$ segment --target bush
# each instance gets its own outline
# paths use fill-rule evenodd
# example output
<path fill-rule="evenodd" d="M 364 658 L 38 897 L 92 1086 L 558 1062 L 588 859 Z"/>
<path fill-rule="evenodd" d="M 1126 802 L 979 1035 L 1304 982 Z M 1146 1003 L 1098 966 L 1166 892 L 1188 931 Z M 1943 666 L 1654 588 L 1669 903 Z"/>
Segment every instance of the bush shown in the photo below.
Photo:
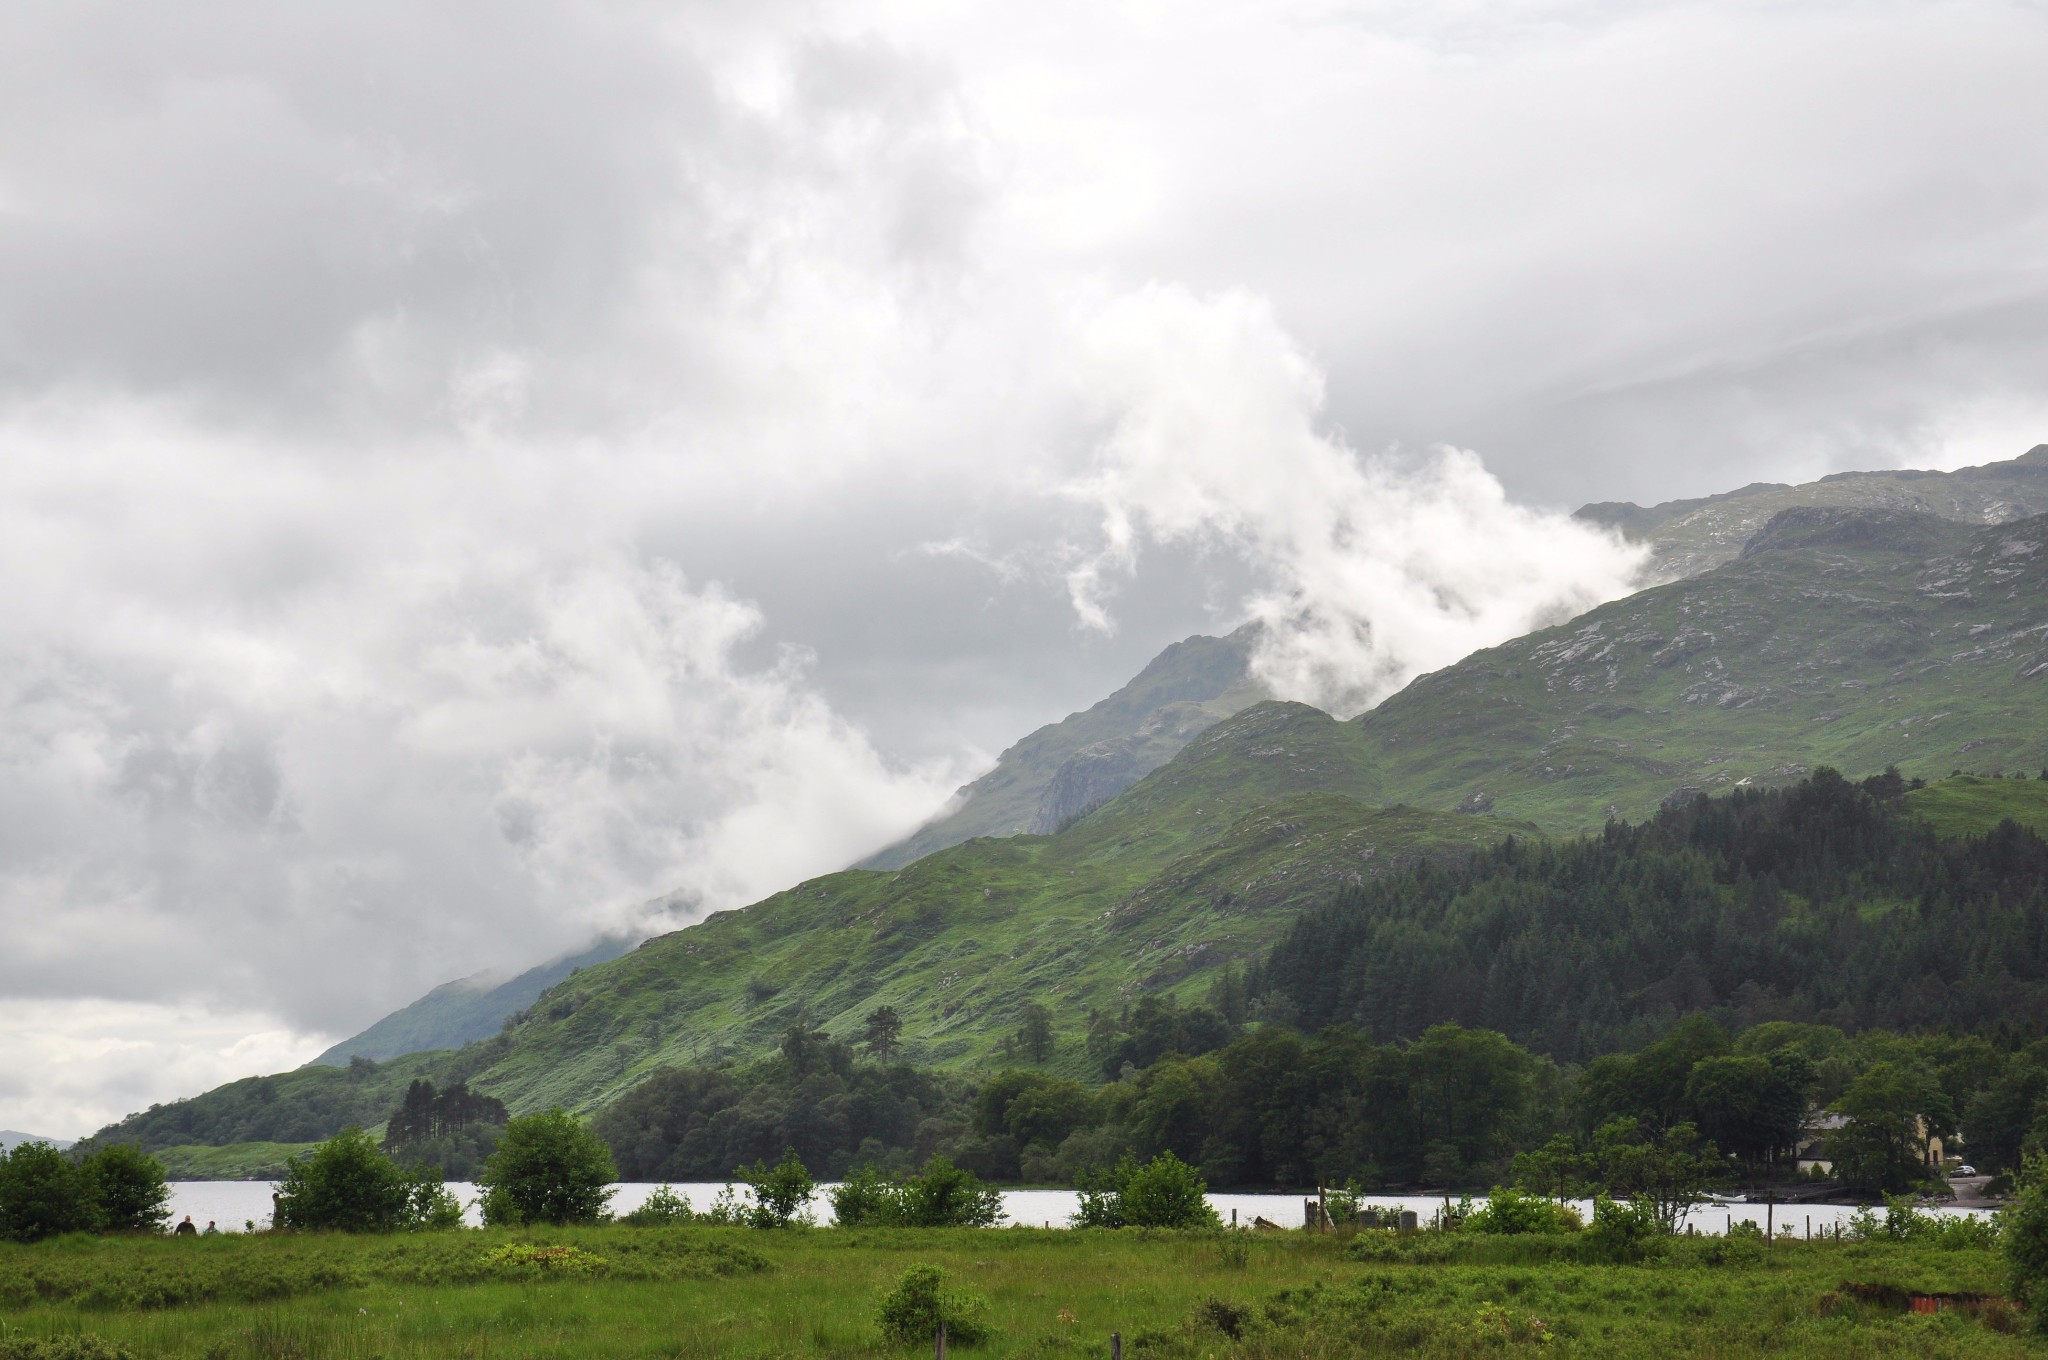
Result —
<path fill-rule="evenodd" d="M 882 1226 L 893 1222 L 901 1188 L 870 1165 L 854 1171 L 828 1193 L 835 1220 L 840 1227 Z"/>
<path fill-rule="evenodd" d="M 1220 1227 L 1220 1220 L 1206 1199 L 1206 1184 L 1198 1172 L 1167 1151 L 1141 1165 L 1127 1155 L 1105 1176 L 1077 1178 L 1081 1202 L 1072 1222 L 1078 1227 L 1154 1227 L 1181 1228 Z"/>
<path fill-rule="evenodd" d="M 664 1183 L 656 1188 L 640 1206 L 622 1216 L 621 1221 L 634 1226 L 670 1226 L 690 1223 L 694 1217 L 687 1199 L 676 1194 L 670 1185 Z"/>
<path fill-rule="evenodd" d="M 589 1275 L 603 1271 L 610 1265 L 606 1259 L 573 1246 L 541 1246 L 530 1244 L 507 1244 L 484 1253 L 480 1262 L 494 1274 L 531 1278 L 536 1276 Z"/>
<path fill-rule="evenodd" d="M 485 1192 L 481 1205 L 486 1223 L 496 1225 L 599 1223 L 609 1216 L 606 1207 L 616 1173 L 609 1149 L 587 1127 L 560 1107 L 508 1121 L 496 1147 L 477 1177 Z"/>
<path fill-rule="evenodd" d="M 111 1230 L 160 1231 L 169 1218 L 169 1188 L 164 1164 L 132 1144 L 110 1144 L 95 1151 L 83 1161 L 95 1188 L 105 1227 Z"/>
<path fill-rule="evenodd" d="M 747 1216 L 750 1225 L 759 1228 L 775 1228 L 810 1222 L 809 1204 L 816 1184 L 794 1149 L 790 1146 L 780 1162 L 771 1168 L 763 1161 L 738 1169 L 737 1175 L 753 1189 L 754 1202 Z"/>
<path fill-rule="evenodd" d="M 2002 1246 L 2009 1274 L 2009 1291 L 2015 1300 L 2027 1306 L 2037 1328 L 2048 1330 L 2048 1155 L 2034 1154 L 2027 1157 L 2016 1179 L 2016 1193 L 2002 1215 Z"/>
<path fill-rule="evenodd" d="M 98 1230 L 104 1222 L 96 1182 L 86 1166 L 46 1143 L 22 1143 L 0 1157 L 0 1237 L 25 1243 L 62 1233 Z"/>
<path fill-rule="evenodd" d="M 727 1182 L 713 1199 L 712 1204 L 697 1217 L 697 1221 L 710 1226 L 731 1227 L 744 1227 L 750 1223 L 751 1206 L 741 1202 L 732 1183 Z"/>
<path fill-rule="evenodd" d="M 1466 1232 L 1503 1235 L 1576 1231 L 1583 1226 L 1576 1212 L 1545 1197 L 1530 1195 L 1512 1188 L 1497 1188 L 1491 1194 L 1486 1205 L 1467 1216 L 1462 1226 Z"/>
<path fill-rule="evenodd" d="M 964 1227 L 995 1227 L 1003 1217 L 1000 1192 L 942 1156 L 934 1156 L 921 1174 L 900 1182 L 887 1179 L 872 1168 L 863 1168 L 829 1193 L 835 1218 L 841 1226 Z"/>
<path fill-rule="evenodd" d="M 290 1160 L 279 1188 L 276 1224 L 280 1228 L 358 1232 L 387 1232 L 460 1226 L 461 1207 L 436 1176 L 425 1168 L 401 1169 L 360 1127 L 351 1127 L 315 1147 L 311 1153 Z"/>
<path fill-rule="evenodd" d="M 921 1174 L 910 1178 L 902 1187 L 900 1220 L 905 1227 L 995 1227 L 1003 1217 L 1001 1193 L 968 1170 L 957 1168 L 944 1156 L 934 1156 Z"/>
<path fill-rule="evenodd" d="M 1629 1203 L 1618 1202 L 1601 1196 L 1596 1199 L 1593 1222 L 1585 1231 L 1584 1244 L 1588 1255 L 1594 1259 L 1615 1262 L 1640 1260 L 1647 1252 L 1649 1243 L 1667 1237 L 1665 1222 L 1656 1205 L 1648 1200 Z"/>
<path fill-rule="evenodd" d="M 931 1342 L 941 1321 L 945 1322 L 949 1344 L 969 1347 L 989 1338 L 985 1300 L 971 1294 L 942 1290 L 943 1274 L 936 1267 L 918 1263 L 905 1271 L 894 1290 L 880 1300 L 877 1318 L 886 1341 L 899 1345 L 927 1344 Z"/>

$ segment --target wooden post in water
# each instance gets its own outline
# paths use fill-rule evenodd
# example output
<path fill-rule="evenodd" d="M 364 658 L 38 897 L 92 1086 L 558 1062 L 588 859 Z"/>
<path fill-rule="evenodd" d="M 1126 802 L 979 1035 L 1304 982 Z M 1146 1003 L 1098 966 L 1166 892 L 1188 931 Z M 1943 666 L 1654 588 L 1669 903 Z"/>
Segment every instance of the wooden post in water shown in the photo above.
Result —
<path fill-rule="evenodd" d="M 935 1360 L 947 1360 L 947 1331 L 945 1322 L 941 1319 L 937 1326 L 935 1334 Z"/>

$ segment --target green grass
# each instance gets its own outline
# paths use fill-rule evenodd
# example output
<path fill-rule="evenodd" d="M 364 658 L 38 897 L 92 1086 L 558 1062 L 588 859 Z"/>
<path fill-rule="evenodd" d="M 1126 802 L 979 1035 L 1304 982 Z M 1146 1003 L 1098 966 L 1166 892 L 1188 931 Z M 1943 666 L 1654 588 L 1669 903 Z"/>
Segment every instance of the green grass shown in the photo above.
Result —
<path fill-rule="evenodd" d="M 1906 795 L 1907 805 L 1944 837 L 1982 836 L 2007 818 L 2048 836 L 2048 782 L 2035 778 L 1993 778 L 1965 774 L 1941 780 Z"/>
<path fill-rule="evenodd" d="M 287 1161 L 311 1150 L 316 1143 L 247 1142 L 223 1146 L 187 1145 L 161 1148 L 153 1154 L 163 1163 L 170 1178 L 176 1180 L 268 1180 L 282 1177 Z"/>
<path fill-rule="evenodd" d="M 1595 1266 L 1560 1258 L 1570 1246 L 1536 1239 L 1451 1239 L 1440 1260 L 1360 1257 L 1344 1240 L 1292 1233 L 1252 1236 L 1234 1253 L 1215 1235 L 998 1230 L 860 1232 L 606 1229 L 519 1233 L 492 1231 L 408 1239 L 254 1236 L 187 1241 L 74 1239 L 0 1250 L 0 1335 L 18 1339 L 88 1331 L 148 1355 L 213 1360 L 348 1357 L 872 1356 L 930 1354 L 929 1347 L 887 1348 L 875 1327 L 875 1303 L 912 1262 L 935 1263 L 953 1287 L 984 1296 L 995 1339 L 963 1354 L 990 1356 L 1106 1355 L 1112 1330 L 1134 1356 L 1485 1355 L 1537 1347 L 1531 1319 L 1540 1320 L 1550 1354 L 1643 1357 L 1818 1355 L 1945 1357 L 2034 1355 L 2033 1343 L 1961 1312 L 1919 1317 L 1856 1300 L 1845 1284 L 1990 1294 L 2001 1286 L 1995 1254 L 1872 1244 L 1780 1243 L 1771 1259 L 1720 1264 L 1691 1242 L 1643 1265 Z M 574 1246 L 607 1262 L 591 1276 L 494 1278 L 483 1254 L 514 1240 Z"/>

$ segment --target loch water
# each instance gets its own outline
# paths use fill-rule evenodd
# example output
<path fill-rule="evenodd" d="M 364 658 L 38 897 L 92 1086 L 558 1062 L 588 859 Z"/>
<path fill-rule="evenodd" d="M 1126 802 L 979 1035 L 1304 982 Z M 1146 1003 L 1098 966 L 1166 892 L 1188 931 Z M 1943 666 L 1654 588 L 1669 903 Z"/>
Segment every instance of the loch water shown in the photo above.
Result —
<path fill-rule="evenodd" d="M 269 1225 L 274 1181 L 179 1181 L 171 1184 L 172 1222 L 189 1214 L 202 1229 L 211 1220 L 224 1232 Z M 1214 1193 L 1207 1198 L 1224 1222 L 1249 1226 L 1259 1216 L 1286 1229 L 1304 1226 L 1304 1193 Z M 1072 1190 L 1021 1189 L 1002 1192 L 1006 1225 L 1067 1228 L 1078 1204 L 1078 1195 Z M 1860 1206 L 1837 1204 L 1778 1204 L 1773 1215 L 1775 1227 L 1803 1235 L 1831 1231 L 1855 1214 Z M 1723 1234 L 1733 1223 L 1748 1222 L 1763 1226 L 1767 1217 L 1764 1203 L 1714 1203 L 1695 1208 L 1687 1222 L 1701 1234 Z M 1414 1210 L 1425 1223 L 1444 1206 L 1443 1198 L 1368 1195 L 1365 1202 L 1385 1208 Z M 645 1200 L 658 1186 L 645 1183 L 616 1184 L 610 1204 L 614 1213 L 627 1213 Z M 724 1186 L 716 1183 L 677 1183 L 671 1188 L 699 1211 L 708 1208 Z M 468 1182 L 449 1182 L 448 1188 L 465 1206 L 466 1221 L 478 1226 L 478 1187 Z M 824 1186 L 813 1200 L 813 1213 L 821 1225 L 833 1221 Z M 1985 1210 L 1941 1208 L 1936 1213 L 1981 1214 Z M 1590 1201 L 1577 1201 L 1580 1213 L 1590 1219 Z"/>

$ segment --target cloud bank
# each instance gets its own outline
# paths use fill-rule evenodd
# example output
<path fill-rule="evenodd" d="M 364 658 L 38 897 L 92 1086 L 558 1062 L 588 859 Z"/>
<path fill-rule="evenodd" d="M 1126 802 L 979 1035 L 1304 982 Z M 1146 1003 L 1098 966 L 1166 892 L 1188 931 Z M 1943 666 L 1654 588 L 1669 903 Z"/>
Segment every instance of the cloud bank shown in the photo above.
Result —
<path fill-rule="evenodd" d="M 1441 447 L 1422 459 L 1364 458 L 1318 427 L 1326 390 L 1323 372 L 1279 327 L 1268 304 L 1242 293 L 1201 300 L 1179 287 L 1152 287 L 1112 302 L 1092 321 L 1089 350 L 1100 399 L 1116 412 L 1093 475 L 1073 493 L 1103 508 L 1105 548 L 1070 572 L 1069 587 L 1078 616 L 1091 627 L 1109 627 L 1109 573 L 1137 571 L 1141 542 L 1192 541 L 1250 564 L 1260 585 L 1243 603 L 1247 618 L 1264 625 L 1252 668 L 1274 693 L 1348 715 L 1369 707 L 1420 674 L 1632 590 L 1647 555 L 1619 538 L 1566 517 L 1514 505 L 1472 452 Z"/>

